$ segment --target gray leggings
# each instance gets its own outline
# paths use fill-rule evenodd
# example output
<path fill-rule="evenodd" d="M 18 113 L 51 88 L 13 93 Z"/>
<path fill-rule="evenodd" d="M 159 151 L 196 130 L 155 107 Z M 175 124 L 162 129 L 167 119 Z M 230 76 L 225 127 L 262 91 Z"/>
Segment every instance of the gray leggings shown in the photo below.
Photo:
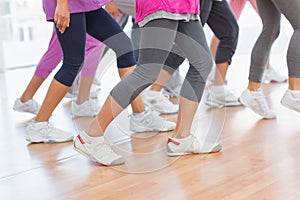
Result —
<path fill-rule="evenodd" d="M 141 33 L 140 54 L 137 66 L 133 72 L 115 86 L 111 92 L 112 97 L 124 108 L 125 108 L 136 98 L 138 94 L 154 82 L 157 78 L 174 43 L 178 45 L 185 54 L 189 61 L 190 65 L 181 89 L 180 95 L 192 101 L 199 102 L 202 96 L 206 80 L 212 66 L 212 59 L 206 40 L 202 27 L 199 21 L 193 21 L 187 22 L 175 20 L 163 19 L 157 19 L 151 21 L 144 26 Z"/>
<path fill-rule="evenodd" d="M 263 29 L 260 35 L 255 44 L 251 54 L 251 63 L 250 67 L 249 80 L 256 82 L 261 82 L 264 71 L 270 52 L 271 47 L 274 42 L 278 36 L 280 31 L 280 23 L 281 13 L 286 17 L 291 24 L 294 30 L 294 32 L 289 44 L 287 55 L 287 63 L 288 67 L 289 77 L 296 77 L 300 78 L 300 0 L 257 0 L 257 4 L 260 15 L 263 25 Z"/>

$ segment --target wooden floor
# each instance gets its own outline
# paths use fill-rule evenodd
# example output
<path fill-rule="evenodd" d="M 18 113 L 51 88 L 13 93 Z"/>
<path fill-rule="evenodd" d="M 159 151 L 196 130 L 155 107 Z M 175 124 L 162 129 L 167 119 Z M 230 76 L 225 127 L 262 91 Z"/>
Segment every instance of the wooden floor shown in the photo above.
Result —
<path fill-rule="evenodd" d="M 0 169 L 0 200 L 67 199 L 110 199 L 156 199 L 179 200 L 190 199 L 217 200 L 222 199 L 239 200 L 243 199 L 256 200 L 264 199 L 277 200 L 300 200 L 300 114 L 289 110 L 280 105 L 280 100 L 287 87 L 287 83 L 263 85 L 263 90 L 270 104 L 275 110 L 278 116 L 276 120 L 263 120 L 249 109 L 243 107 L 215 109 L 210 109 L 202 103 L 199 108 L 197 131 L 205 133 L 210 131 L 214 131 L 220 134 L 220 140 L 223 150 L 219 153 L 207 155 L 196 155 L 173 158 L 167 157 L 165 147 L 166 139 L 171 133 L 159 133 L 127 134 L 126 126 L 120 129 L 116 125 L 126 122 L 126 113 L 120 117 L 121 123 L 114 123 L 110 136 L 127 161 L 125 165 L 114 167 L 104 167 L 93 163 L 72 149 L 72 143 L 54 144 L 29 144 L 25 139 L 25 124 L 35 117 L 30 114 L 16 112 L 12 110 L 14 100 L 21 95 L 33 72 L 34 68 L 10 70 L 0 74 Z M 87 126 L 91 118 L 83 118 L 73 119 L 70 113 L 70 99 L 64 99 L 53 115 L 52 119 L 60 128 L 73 131 L 76 135 L 79 130 Z M 240 79 L 229 78 L 229 86 L 239 95 L 246 86 L 247 68 L 236 69 Z M 37 100 L 42 100 L 49 81 L 41 89 L 37 95 Z M 176 115 L 166 117 L 172 120 L 176 121 Z M 103 81 L 103 88 L 107 81 Z"/>

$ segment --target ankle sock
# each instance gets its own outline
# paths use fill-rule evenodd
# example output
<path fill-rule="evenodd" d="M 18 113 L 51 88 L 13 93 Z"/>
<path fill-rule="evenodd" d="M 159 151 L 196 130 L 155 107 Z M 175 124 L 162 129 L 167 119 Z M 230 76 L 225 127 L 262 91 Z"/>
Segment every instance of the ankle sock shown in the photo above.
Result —
<path fill-rule="evenodd" d="M 300 90 L 288 90 L 290 93 L 297 97 L 300 97 Z"/>
<path fill-rule="evenodd" d="M 136 118 L 140 118 L 144 116 L 145 116 L 145 113 L 146 115 L 149 111 L 149 109 L 145 109 L 145 111 L 143 112 L 138 113 L 134 112 L 131 114 Z"/>
<path fill-rule="evenodd" d="M 104 136 L 94 137 L 87 135 L 88 134 L 84 131 L 83 130 L 80 134 L 80 136 L 85 140 L 83 141 L 90 142 L 100 142 L 104 140 Z"/>

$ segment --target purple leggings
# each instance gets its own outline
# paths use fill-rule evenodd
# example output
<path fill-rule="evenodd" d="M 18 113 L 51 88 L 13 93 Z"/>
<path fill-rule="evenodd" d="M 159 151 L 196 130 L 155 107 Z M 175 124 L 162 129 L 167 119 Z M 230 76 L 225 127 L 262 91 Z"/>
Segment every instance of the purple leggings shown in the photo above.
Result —
<path fill-rule="evenodd" d="M 62 60 L 63 55 L 61 47 L 56 34 L 55 29 L 53 29 L 52 36 L 47 50 L 44 54 L 39 62 L 35 71 L 35 75 L 42 78 L 46 79 L 49 75 L 58 65 Z M 102 55 L 104 51 L 105 45 L 96 39 L 87 34 L 86 41 L 85 54 L 85 58 L 81 73 L 82 76 L 89 76 L 93 77 L 96 73 L 97 67 L 101 59 Z"/>

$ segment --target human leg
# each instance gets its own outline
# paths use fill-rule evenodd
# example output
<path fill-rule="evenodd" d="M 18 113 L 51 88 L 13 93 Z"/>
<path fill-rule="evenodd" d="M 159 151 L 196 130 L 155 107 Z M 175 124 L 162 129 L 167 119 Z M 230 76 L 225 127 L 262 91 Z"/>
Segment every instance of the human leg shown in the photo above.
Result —
<path fill-rule="evenodd" d="M 235 106 L 239 106 L 240 104 L 238 101 L 236 96 L 225 87 L 227 71 L 231 62 L 236 49 L 238 38 L 238 34 L 239 28 L 236 20 L 227 2 L 225 1 L 220 2 L 218 1 L 214 1 L 208 18 L 207 23 L 217 37 L 221 39 L 217 49 L 215 60 L 216 65 L 214 81 L 213 85 L 210 86 L 210 90 L 206 100 L 206 104 L 211 107 Z M 227 28 L 222 28 L 225 26 Z"/>
<path fill-rule="evenodd" d="M 287 61 L 289 78 L 288 81 L 288 89 L 285 93 L 281 101 L 283 105 L 292 110 L 300 112 L 300 66 L 299 68 L 300 62 L 299 54 L 300 50 L 300 22 L 299 18 L 300 4 L 300 0 L 291 1 L 287 2 L 278 0 L 273 0 L 275 4 L 288 20 L 292 26 L 294 31 L 289 44 L 287 54 Z"/>
<path fill-rule="evenodd" d="M 177 27 L 177 23 L 175 21 L 165 20 L 153 20 L 146 25 L 142 30 L 142 35 L 140 55 L 139 64 L 132 73 L 116 85 L 97 116 L 93 121 L 91 125 L 87 131 L 88 134 L 95 136 L 101 136 L 109 124 L 114 118 L 118 114 L 125 108 L 137 97 L 140 92 L 151 84 L 155 80 L 158 75 L 163 63 L 167 56 L 168 46 L 172 46 L 175 36 L 173 30 Z M 162 38 L 161 35 L 169 34 L 174 35 L 173 37 Z M 161 29 L 158 27 L 167 27 L 170 29 Z M 147 49 L 146 47 L 151 47 L 151 49 Z M 165 50 L 159 50 L 161 49 L 167 49 Z"/>
<path fill-rule="evenodd" d="M 134 100 L 135 101 L 131 101 L 131 105 L 133 113 L 130 120 L 130 124 L 134 124 L 138 123 L 140 128 L 138 129 L 132 128 L 137 126 L 130 126 L 132 131 L 137 132 L 142 132 L 143 127 L 145 131 L 169 131 L 175 129 L 175 123 L 168 121 L 163 118 L 159 116 L 154 116 L 151 110 L 148 112 L 145 108 L 145 106 L 140 96 L 138 94 Z M 99 38 L 102 41 L 109 47 L 115 51 L 117 55 L 117 65 L 119 70 L 119 74 L 122 79 L 125 74 L 126 75 L 132 72 L 131 66 L 135 63 L 135 59 L 131 60 L 128 60 L 129 57 L 134 59 L 132 48 L 132 44 L 130 39 L 123 33 L 125 32 L 120 32 L 119 27 L 115 27 L 114 34 L 110 37 L 106 37 L 106 36 Z M 109 20 L 113 20 L 104 10 L 98 15 L 100 16 L 96 15 L 94 19 L 100 18 L 105 19 L 105 23 Z M 102 32 L 101 28 L 93 27 L 93 29 L 88 31 L 92 35 L 96 32 Z M 150 117 L 153 123 L 143 123 L 148 120 L 143 120 L 146 116 Z M 96 20 L 95 23 L 100 24 Z M 123 43 L 123 45 L 119 44 Z"/>
<path fill-rule="evenodd" d="M 207 152 L 203 152 L 199 144 L 199 136 L 191 133 L 191 126 L 205 87 L 206 80 L 213 64 L 212 59 L 201 24 L 197 21 L 190 21 L 189 23 L 181 22 L 179 27 L 177 36 L 175 42 L 187 57 L 190 64 L 190 66 L 183 82 L 182 87 L 180 92 L 179 109 L 176 128 L 172 137 L 169 137 L 167 144 L 167 151 L 169 156 L 175 156 L 198 153 L 209 153 Z M 221 150 L 221 146 L 217 143 L 216 146 L 212 146 L 209 152 L 216 152 Z"/>
<path fill-rule="evenodd" d="M 255 112 L 267 119 L 271 119 L 276 117 L 275 113 L 269 109 L 267 102 L 260 88 L 261 86 L 262 77 L 264 72 L 265 66 L 267 62 L 272 45 L 278 36 L 280 31 L 280 23 L 281 13 L 272 1 L 257 0 L 257 4 L 260 15 L 263 25 L 263 29 L 254 46 L 251 55 L 251 60 L 249 76 L 249 81 L 247 89 L 243 91 L 240 97 L 241 103 L 251 108 Z"/>
<path fill-rule="evenodd" d="M 53 29 L 53 32 L 47 50 L 42 57 L 37 66 L 33 76 L 30 81 L 20 98 L 17 98 L 13 107 L 14 110 L 24 112 L 29 112 L 34 114 L 38 114 L 37 113 L 40 108 L 40 104 L 33 99 L 34 96 L 44 81 L 58 64 L 61 62 L 62 57 L 62 53 L 56 34 L 55 29 Z"/>
<path fill-rule="evenodd" d="M 82 63 L 84 58 L 85 42 L 86 38 L 85 23 L 85 13 L 79 13 L 70 15 L 72 21 L 77 23 L 71 23 L 67 30 L 62 34 L 57 30 L 57 36 L 61 46 L 64 55 L 63 58 L 63 63 L 61 68 L 55 75 L 50 85 L 40 109 L 35 119 L 27 128 L 27 140 L 34 142 L 62 142 L 69 141 L 73 139 L 73 134 L 61 130 L 54 127 L 49 121 L 49 119 L 52 114 L 54 110 L 65 95 L 69 89 L 77 74 L 80 69 Z M 78 40 L 74 40 L 75 37 Z"/>

